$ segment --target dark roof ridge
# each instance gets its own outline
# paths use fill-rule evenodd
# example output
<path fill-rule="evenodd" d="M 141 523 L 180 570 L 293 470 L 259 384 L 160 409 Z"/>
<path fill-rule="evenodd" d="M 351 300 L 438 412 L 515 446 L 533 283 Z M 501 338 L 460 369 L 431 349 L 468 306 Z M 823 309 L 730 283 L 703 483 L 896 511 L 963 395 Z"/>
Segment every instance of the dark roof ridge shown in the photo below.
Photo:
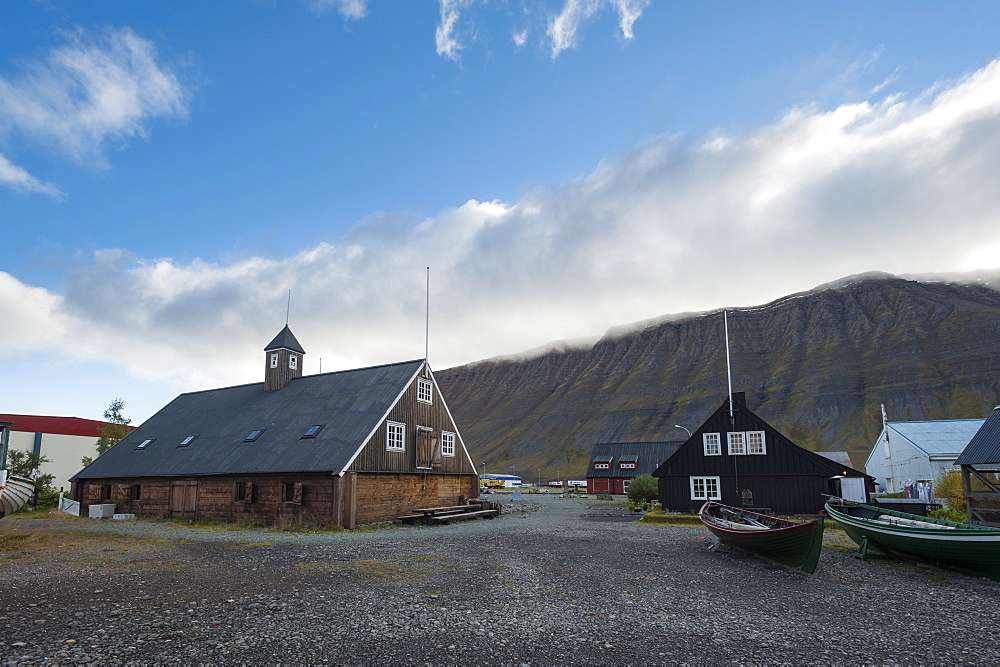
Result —
<path fill-rule="evenodd" d="M 370 370 L 378 368 L 410 364 L 418 362 L 425 362 L 425 359 L 414 359 L 412 360 L 380 364 L 352 369 L 345 369 L 323 373 L 305 375 L 299 378 L 294 378 L 292 381 L 339 374 Z M 250 382 L 240 384 L 186 392 L 179 394 L 179 396 L 183 396 L 227 390 L 242 387 L 246 387 L 256 385 L 263 385 L 263 382 Z"/>

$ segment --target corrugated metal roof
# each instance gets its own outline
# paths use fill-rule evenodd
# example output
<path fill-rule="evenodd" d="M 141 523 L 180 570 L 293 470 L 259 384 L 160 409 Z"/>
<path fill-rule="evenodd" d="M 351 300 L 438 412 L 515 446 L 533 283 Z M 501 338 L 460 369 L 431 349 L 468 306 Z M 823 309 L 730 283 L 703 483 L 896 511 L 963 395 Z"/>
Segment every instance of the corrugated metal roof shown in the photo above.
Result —
<path fill-rule="evenodd" d="M 1000 463 L 1000 406 L 997 406 L 985 421 L 956 461 L 956 465 L 979 465 Z"/>
<path fill-rule="evenodd" d="M 972 438 L 984 423 L 985 419 L 960 419 L 958 420 L 910 421 L 902 422 L 887 422 L 887 427 L 910 442 L 920 450 L 930 455 L 959 455 L 966 447 Z"/>
<path fill-rule="evenodd" d="M 297 472 L 341 472 L 422 366 L 422 360 L 296 378 L 280 390 L 265 391 L 263 383 L 181 394 L 74 477 L 95 478 Z M 301 438 L 307 428 L 320 424 L 326 425 L 312 438 Z M 243 441 L 255 428 L 264 430 L 252 443 Z M 190 435 L 198 435 L 188 446 L 177 446 Z M 147 439 L 153 439 L 144 449 L 135 448 Z"/>
<path fill-rule="evenodd" d="M 591 454 L 591 458 L 586 477 L 591 478 L 611 478 L 634 477 L 638 475 L 651 473 L 682 445 L 684 441 L 666 441 L 662 442 L 601 443 L 594 445 Z M 618 464 L 623 461 L 635 463 L 636 468 L 621 469 Z M 609 469 L 595 469 L 594 462 L 611 463 Z"/>
<path fill-rule="evenodd" d="M 847 451 L 818 451 L 814 453 L 853 469 L 853 464 Z"/>

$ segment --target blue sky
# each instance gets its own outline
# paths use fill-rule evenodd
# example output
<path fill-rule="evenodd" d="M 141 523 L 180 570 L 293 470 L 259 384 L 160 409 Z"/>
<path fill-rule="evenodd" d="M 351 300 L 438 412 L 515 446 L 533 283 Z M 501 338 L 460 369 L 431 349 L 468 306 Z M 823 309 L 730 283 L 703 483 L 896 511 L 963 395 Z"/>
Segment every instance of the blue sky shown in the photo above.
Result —
<path fill-rule="evenodd" d="M 117 395 L 137 422 L 181 392 L 261 379 L 262 346 L 283 326 L 288 289 L 292 289 L 291 326 L 307 351 L 307 372 L 387 362 L 423 356 L 425 266 L 431 267 L 431 363 L 438 368 L 529 350 L 556 340 L 600 336 L 607 328 L 670 313 L 752 305 L 858 272 L 928 273 L 1000 267 L 1000 198 L 995 183 L 1000 151 L 1000 2 L 669 2 L 638 0 L 334 0 L 136 3 L 119 0 L 0 2 L 0 217 L 6 248 L 0 268 L 0 304 L 8 316 L 0 334 L 0 412 L 97 417 Z"/>

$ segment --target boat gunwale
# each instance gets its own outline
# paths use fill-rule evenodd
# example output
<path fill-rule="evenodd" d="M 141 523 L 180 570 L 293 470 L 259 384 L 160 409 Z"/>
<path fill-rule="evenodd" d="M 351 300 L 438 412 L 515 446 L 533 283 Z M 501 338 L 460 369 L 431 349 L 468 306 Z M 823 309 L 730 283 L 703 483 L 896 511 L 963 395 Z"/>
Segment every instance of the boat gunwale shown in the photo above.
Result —
<path fill-rule="evenodd" d="M 926 536 L 941 536 L 940 539 L 1000 537 L 1000 528 L 951 521 L 907 513 L 855 502 L 832 498 L 825 503 L 826 510 L 836 522 L 844 521 L 873 530 L 895 534 L 899 533 Z M 941 527 L 919 527 L 879 523 L 876 519 L 854 516 L 845 511 L 847 507 L 873 510 L 881 514 L 933 524 Z M 834 505 L 833 500 L 841 501 Z"/>

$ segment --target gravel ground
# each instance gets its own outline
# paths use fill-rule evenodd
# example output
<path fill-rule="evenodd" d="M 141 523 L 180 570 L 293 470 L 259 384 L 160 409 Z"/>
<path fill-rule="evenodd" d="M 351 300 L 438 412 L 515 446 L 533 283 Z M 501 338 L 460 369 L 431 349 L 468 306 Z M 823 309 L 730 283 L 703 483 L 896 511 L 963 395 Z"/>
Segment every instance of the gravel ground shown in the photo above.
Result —
<path fill-rule="evenodd" d="M 653 526 L 617 519 L 606 502 L 534 496 L 519 506 L 534 510 L 453 525 L 305 535 L 200 529 L 160 523 L 49 519 L 6 519 L 0 523 L 0 666 L 34 663 L 315 663 L 584 664 L 645 663 L 1000 664 L 1000 583 L 898 561 L 861 562 L 851 556 L 852 544 L 839 532 L 829 531 L 818 571 L 812 578 L 790 573 L 737 553 L 709 552 L 709 533 L 700 527 Z"/>

